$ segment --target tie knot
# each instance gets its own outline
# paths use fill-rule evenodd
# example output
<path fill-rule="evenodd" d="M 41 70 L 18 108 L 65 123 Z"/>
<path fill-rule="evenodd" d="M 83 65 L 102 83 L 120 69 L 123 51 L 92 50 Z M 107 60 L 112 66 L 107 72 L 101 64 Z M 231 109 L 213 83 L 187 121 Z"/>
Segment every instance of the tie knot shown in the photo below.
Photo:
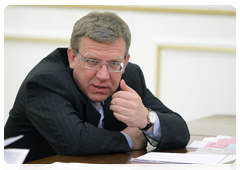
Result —
<path fill-rule="evenodd" d="M 92 102 L 91 100 L 91 104 L 99 111 L 100 110 L 102 106 L 102 102 Z"/>

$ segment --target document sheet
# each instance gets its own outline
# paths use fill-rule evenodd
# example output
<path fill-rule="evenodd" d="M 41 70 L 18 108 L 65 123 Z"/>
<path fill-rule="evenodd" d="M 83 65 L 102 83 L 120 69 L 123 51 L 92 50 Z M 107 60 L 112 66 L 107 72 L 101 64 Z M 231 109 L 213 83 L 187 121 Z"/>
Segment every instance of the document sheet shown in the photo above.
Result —
<path fill-rule="evenodd" d="M 208 137 L 204 138 L 202 141 L 194 141 L 188 146 L 186 148 L 194 149 L 199 153 L 219 154 L 232 155 L 236 155 L 236 137 L 219 135 L 215 137 Z"/>
<path fill-rule="evenodd" d="M 4 149 L 4 158 L 6 163 L 11 164 L 22 164 L 24 161 L 29 151 L 29 149 L 22 149 L 6 148 L 8 149 Z M 24 135 L 20 135 L 18 136 L 9 138 L 4 140 L 4 147 L 22 138 L 23 136 Z"/>
<path fill-rule="evenodd" d="M 236 156 L 234 155 L 223 155 L 203 154 L 191 154 L 171 153 L 167 153 L 155 152 L 151 152 L 137 158 L 133 158 L 132 157 L 131 162 L 153 163 L 157 163 L 182 164 L 222 164 L 236 159 Z"/>
<path fill-rule="evenodd" d="M 133 162 L 154 163 L 169 163 L 174 164 L 172 163 L 182 164 L 180 163 L 187 164 L 223 164 L 232 161 L 236 160 L 236 137 L 219 135 L 215 137 L 207 137 L 205 138 L 201 141 L 193 141 L 190 145 L 185 148 L 187 148 L 196 149 L 192 152 L 182 153 L 169 153 L 155 152 L 151 152 L 137 158 L 134 158 L 130 160 Z"/>
<path fill-rule="evenodd" d="M 6 163 L 13 164 L 22 164 L 24 161 L 29 151 L 29 149 L 4 149 L 4 158 Z"/>

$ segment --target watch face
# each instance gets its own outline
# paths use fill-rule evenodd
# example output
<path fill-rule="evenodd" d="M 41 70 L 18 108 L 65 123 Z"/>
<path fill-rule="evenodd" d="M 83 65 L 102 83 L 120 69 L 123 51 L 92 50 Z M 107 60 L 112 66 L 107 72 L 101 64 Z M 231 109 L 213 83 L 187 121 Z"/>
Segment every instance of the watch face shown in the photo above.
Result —
<path fill-rule="evenodd" d="M 151 111 L 150 111 L 148 115 L 149 122 L 153 124 L 154 124 L 156 120 L 156 116 L 155 112 Z"/>

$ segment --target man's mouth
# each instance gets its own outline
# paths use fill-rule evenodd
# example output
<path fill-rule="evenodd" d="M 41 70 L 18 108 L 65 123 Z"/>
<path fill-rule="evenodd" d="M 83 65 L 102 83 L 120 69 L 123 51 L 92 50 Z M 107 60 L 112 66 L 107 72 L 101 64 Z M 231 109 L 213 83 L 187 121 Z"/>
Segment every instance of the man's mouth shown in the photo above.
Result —
<path fill-rule="evenodd" d="M 108 87 L 106 86 L 100 86 L 94 85 L 94 87 L 103 89 Z"/>
<path fill-rule="evenodd" d="M 97 85 L 93 85 L 93 89 L 95 93 L 106 93 L 106 91 L 110 88 L 107 86 Z"/>

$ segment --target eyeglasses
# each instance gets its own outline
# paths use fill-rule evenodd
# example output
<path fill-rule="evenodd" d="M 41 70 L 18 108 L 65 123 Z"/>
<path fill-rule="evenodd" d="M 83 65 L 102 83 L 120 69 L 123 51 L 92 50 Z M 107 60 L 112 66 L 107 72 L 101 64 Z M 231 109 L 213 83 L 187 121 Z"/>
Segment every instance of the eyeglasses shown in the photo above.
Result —
<path fill-rule="evenodd" d="M 98 70 L 103 66 L 101 65 L 106 65 L 109 72 L 119 72 L 123 71 L 124 66 L 128 65 L 121 62 L 112 62 L 104 63 L 101 61 L 96 60 L 92 59 L 84 59 L 81 55 L 78 50 L 77 51 L 76 49 L 77 53 L 84 62 L 84 64 L 85 68 L 93 70 Z"/>

